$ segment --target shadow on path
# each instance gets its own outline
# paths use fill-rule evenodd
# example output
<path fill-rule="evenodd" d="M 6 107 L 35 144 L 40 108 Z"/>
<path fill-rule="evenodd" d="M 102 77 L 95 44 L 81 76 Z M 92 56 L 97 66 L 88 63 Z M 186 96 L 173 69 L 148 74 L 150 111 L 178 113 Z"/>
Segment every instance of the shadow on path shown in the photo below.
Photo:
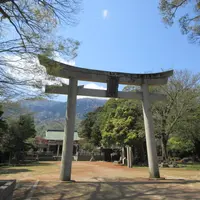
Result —
<path fill-rule="evenodd" d="M 200 199 L 200 188 L 193 188 L 190 184 L 196 185 L 200 183 L 200 181 L 196 180 L 172 180 L 159 181 L 151 181 L 153 180 L 139 181 L 134 180 L 122 182 L 107 180 L 109 181 L 97 182 L 76 182 L 72 183 L 62 182 L 50 182 L 40 181 L 37 186 L 33 193 L 33 199 L 41 200 L 46 199 L 52 199 L 65 200 L 63 199 L 72 200 L 79 200 L 77 199 L 86 200 L 109 200 L 120 199 L 124 200 L 129 199 L 174 199 L 179 200 L 194 199 Z M 18 182 L 18 186 L 14 194 L 14 200 L 22 200 L 26 198 L 31 189 L 34 184 L 34 181 L 30 182 L 26 181 L 27 182 Z"/>
<path fill-rule="evenodd" d="M 0 168 L 0 175 L 10 174 L 14 174 L 24 172 L 28 172 L 32 171 L 32 170 L 24 168 L 25 169 L 18 168 L 20 169 L 12 168 Z"/>

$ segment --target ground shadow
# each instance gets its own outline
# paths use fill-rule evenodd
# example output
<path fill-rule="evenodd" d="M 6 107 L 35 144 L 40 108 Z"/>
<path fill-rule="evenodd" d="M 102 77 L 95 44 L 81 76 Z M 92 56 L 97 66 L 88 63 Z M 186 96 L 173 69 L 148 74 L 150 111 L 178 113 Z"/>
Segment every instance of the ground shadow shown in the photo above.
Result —
<path fill-rule="evenodd" d="M 147 179 L 143 181 L 140 181 L 132 179 L 128 180 L 126 178 L 126 181 L 117 181 L 119 182 L 113 181 L 109 179 L 108 181 L 104 180 L 106 181 L 100 181 L 101 183 L 106 184 L 124 184 L 122 185 L 131 184 L 135 184 L 133 185 L 142 184 L 146 185 L 151 184 L 178 184 L 183 185 L 195 183 L 200 183 L 200 180 L 194 180 L 178 179 L 173 179 L 157 180 L 149 180 Z M 76 183 L 88 183 L 86 184 L 93 183 L 98 183 L 96 182 L 80 181 L 76 181 Z"/>
<path fill-rule="evenodd" d="M 66 199 L 71 200 L 76 200 L 80 199 L 85 200 L 106 200 L 123 199 L 121 200 L 132 199 L 179 199 L 183 200 L 190 199 L 200 199 L 200 188 L 194 188 L 188 187 L 188 184 L 196 184 L 200 183 L 200 180 L 174 180 L 170 180 L 162 181 L 133 181 L 119 182 L 113 181 L 93 182 L 77 182 L 73 183 L 59 182 L 46 182 L 40 181 L 34 191 L 32 195 L 33 199 L 55 199 L 62 200 Z M 19 182 L 14 195 L 14 199 L 17 200 L 26 199 L 29 193 L 32 189 L 35 182 Z"/>
<path fill-rule="evenodd" d="M 32 163 L 28 163 L 24 165 L 26 166 L 45 166 L 56 165 L 54 163 L 40 162 L 34 162 Z M 23 165 L 23 164 L 22 163 L 22 165 Z"/>
<path fill-rule="evenodd" d="M 45 166 L 56 165 L 54 163 L 50 163 L 44 162 L 40 161 L 42 162 L 32 162 L 24 161 L 26 162 L 15 164 L 2 164 L 0 167 L 1 170 L 1 167 L 20 167 L 35 166 Z"/>
<path fill-rule="evenodd" d="M 20 169 L 12 168 L 0 168 L 0 175 L 7 174 L 14 174 L 24 172 L 29 172 L 33 170 L 28 169 L 24 169 L 18 168 Z"/>

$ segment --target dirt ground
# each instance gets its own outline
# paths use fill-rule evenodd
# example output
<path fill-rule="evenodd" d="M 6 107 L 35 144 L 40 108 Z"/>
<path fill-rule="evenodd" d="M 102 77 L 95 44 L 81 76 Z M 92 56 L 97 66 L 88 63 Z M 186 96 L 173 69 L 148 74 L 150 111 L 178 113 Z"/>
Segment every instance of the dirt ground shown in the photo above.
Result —
<path fill-rule="evenodd" d="M 165 177 L 165 180 L 148 180 L 148 168 L 139 168 L 139 167 L 130 169 L 126 167 L 115 165 L 113 163 L 99 162 L 73 162 L 72 173 L 72 179 L 76 182 L 60 182 L 59 180 L 60 162 L 42 162 L 39 164 L 29 166 L 13 167 L 9 167 L 0 168 L 0 179 L 17 179 L 17 183 L 14 195 L 15 200 L 31 199 L 34 200 L 59 200 L 63 199 L 78 200 L 97 200 L 106 199 L 110 200 L 117 199 L 164 199 L 179 199 L 183 200 L 190 199 L 200 199 L 200 171 L 181 169 L 160 169 L 161 177 Z"/>

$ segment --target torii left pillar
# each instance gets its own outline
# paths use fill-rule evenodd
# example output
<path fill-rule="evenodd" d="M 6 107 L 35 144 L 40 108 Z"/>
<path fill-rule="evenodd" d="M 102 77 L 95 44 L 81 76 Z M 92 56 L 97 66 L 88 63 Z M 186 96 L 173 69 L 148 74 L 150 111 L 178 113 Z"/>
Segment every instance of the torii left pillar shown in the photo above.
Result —
<path fill-rule="evenodd" d="M 65 133 L 63 143 L 62 158 L 61 163 L 61 167 L 60 180 L 63 181 L 70 181 L 71 179 L 72 158 L 73 150 L 74 129 L 75 125 L 76 107 L 77 91 L 78 87 L 77 86 L 78 82 L 77 79 L 73 78 L 70 78 L 69 81 L 69 89 L 68 94 L 67 109 L 66 118 Z"/>
<path fill-rule="evenodd" d="M 151 110 L 149 94 L 149 88 L 148 84 L 144 83 L 141 87 L 142 88 L 143 96 L 142 104 L 143 110 L 144 121 L 146 140 L 147 152 L 148 160 L 148 164 L 149 168 L 150 178 L 160 178 L 160 176 L 158 164 L 156 147 L 155 136 L 154 134 L 153 121 Z"/>

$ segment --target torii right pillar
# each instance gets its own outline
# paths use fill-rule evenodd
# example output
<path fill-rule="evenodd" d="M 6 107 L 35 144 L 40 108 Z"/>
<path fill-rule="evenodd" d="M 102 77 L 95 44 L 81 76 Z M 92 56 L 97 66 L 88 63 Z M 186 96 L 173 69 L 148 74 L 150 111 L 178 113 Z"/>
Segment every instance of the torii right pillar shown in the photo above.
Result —
<path fill-rule="evenodd" d="M 145 130 L 146 142 L 147 150 L 148 162 L 150 177 L 151 178 L 160 178 L 157 155 L 156 145 L 154 132 L 153 121 L 151 109 L 148 84 L 146 83 L 145 83 L 141 85 L 141 87 L 143 96 L 142 97 L 142 102 L 144 121 Z"/>

